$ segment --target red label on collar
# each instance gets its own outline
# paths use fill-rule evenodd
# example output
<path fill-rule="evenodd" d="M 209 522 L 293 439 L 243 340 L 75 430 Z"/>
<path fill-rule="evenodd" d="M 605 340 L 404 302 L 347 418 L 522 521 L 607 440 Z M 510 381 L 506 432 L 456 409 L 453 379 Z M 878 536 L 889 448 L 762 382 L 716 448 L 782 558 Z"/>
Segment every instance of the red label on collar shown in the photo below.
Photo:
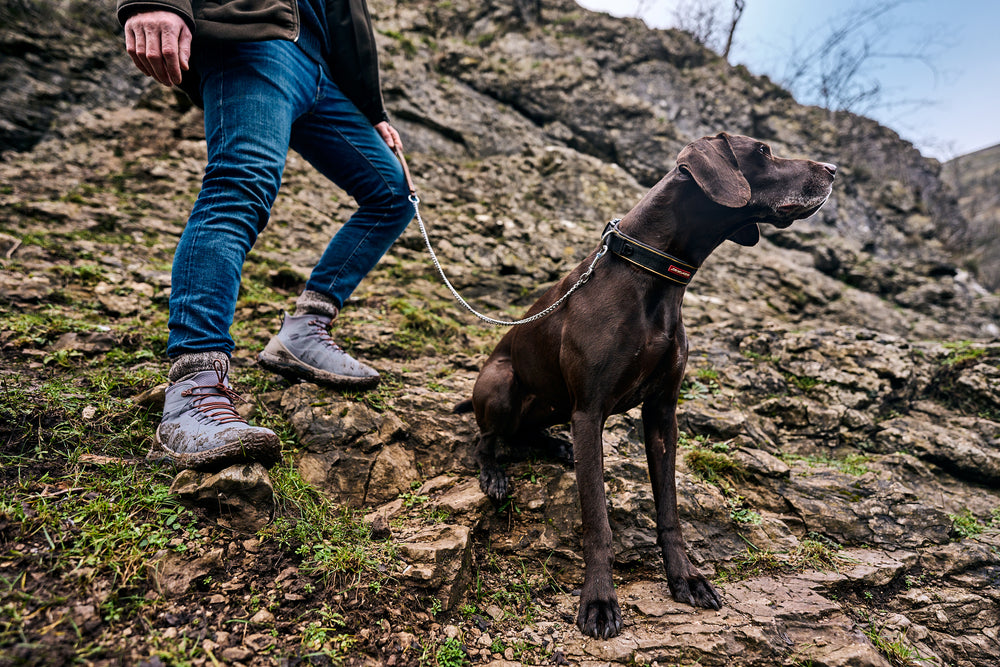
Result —
<path fill-rule="evenodd" d="M 668 272 L 672 273 L 687 279 L 690 279 L 692 275 L 691 272 L 683 269 L 674 265 L 670 265 Z"/>

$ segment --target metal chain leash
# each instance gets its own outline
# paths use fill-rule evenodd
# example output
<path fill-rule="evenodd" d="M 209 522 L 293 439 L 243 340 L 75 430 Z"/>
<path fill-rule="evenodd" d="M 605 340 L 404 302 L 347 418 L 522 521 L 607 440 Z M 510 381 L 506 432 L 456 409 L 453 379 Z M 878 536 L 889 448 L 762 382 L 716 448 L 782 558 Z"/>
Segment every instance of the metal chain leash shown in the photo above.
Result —
<path fill-rule="evenodd" d="M 590 278 L 598 261 L 604 256 L 608 249 L 606 238 L 611 231 L 607 231 L 601 238 L 601 247 L 586 271 L 569 289 L 565 294 L 552 304 L 543 310 L 529 317 L 513 321 L 494 319 L 475 310 L 458 292 L 447 277 L 434 251 L 419 210 L 419 198 L 411 187 L 409 201 L 413 204 L 418 225 L 433 263 L 443 281 L 457 301 L 472 314 L 484 322 L 496 326 L 513 326 L 530 323 L 545 317 L 555 310 Z"/>

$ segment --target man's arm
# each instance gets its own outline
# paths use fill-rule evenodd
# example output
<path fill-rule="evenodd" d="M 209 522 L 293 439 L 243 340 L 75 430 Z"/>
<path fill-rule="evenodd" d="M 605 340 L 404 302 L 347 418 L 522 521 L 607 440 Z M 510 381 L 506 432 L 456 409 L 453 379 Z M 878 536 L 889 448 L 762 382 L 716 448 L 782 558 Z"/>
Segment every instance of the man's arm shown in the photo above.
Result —
<path fill-rule="evenodd" d="M 126 21 L 124 28 L 127 52 L 138 69 L 165 86 L 177 85 L 181 83 L 183 71 L 188 70 L 191 51 L 192 33 L 184 19 L 178 14 L 170 11 L 159 10 L 135 14 Z"/>

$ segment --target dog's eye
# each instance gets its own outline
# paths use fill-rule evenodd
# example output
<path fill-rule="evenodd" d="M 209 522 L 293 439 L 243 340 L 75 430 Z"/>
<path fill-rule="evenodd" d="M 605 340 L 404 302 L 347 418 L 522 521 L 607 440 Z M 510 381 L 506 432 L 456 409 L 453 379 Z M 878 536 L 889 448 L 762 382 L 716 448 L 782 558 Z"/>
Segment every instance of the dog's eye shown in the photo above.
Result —
<path fill-rule="evenodd" d="M 766 157 L 770 157 L 770 150 L 767 145 L 762 143 L 757 147 L 757 152 Z"/>

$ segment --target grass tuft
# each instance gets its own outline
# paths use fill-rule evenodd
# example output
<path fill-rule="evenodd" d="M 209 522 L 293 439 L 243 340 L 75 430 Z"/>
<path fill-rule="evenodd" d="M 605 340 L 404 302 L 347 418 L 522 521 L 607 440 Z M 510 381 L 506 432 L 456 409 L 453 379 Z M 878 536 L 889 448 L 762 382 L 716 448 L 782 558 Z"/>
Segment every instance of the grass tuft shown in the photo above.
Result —
<path fill-rule="evenodd" d="M 831 540 L 822 536 L 811 534 L 805 539 L 801 540 L 792 552 L 776 552 L 764 549 L 759 549 L 750 544 L 745 553 L 733 559 L 730 565 L 719 569 L 718 581 L 736 581 L 763 575 L 798 572 L 813 569 L 824 571 L 830 570 L 837 571 L 849 561 L 840 552 L 840 546 Z"/>
<path fill-rule="evenodd" d="M 378 588 L 388 577 L 389 566 L 396 556 L 391 542 L 372 540 L 370 529 L 352 508 L 335 506 L 301 478 L 297 467 L 290 455 L 271 470 L 271 479 L 274 486 L 278 517 L 259 532 L 258 537 L 272 541 L 301 558 L 300 567 L 304 572 L 320 576 L 322 580 L 332 586 L 349 588 L 361 585 Z"/>
<path fill-rule="evenodd" d="M 742 476 L 744 472 L 743 466 L 724 452 L 699 447 L 686 452 L 684 460 L 689 469 L 700 478 L 711 483 L 718 483 L 722 481 L 731 481 Z"/>
<path fill-rule="evenodd" d="M 921 664 L 932 662 L 932 659 L 923 657 L 918 651 L 907 643 L 905 631 L 897 632 L 893 638 L 886 637 L 885 626 L 876 627 L 871 623 L 863 632 L 879 652 L 883 654 L 894 667 L 916 667 Z"/>
<path fill-rule="evenodd" d="M 958 514 L 950 514 L 949 516 L 952 521 L 952 526 L 951 533 L 959 539 L 963 539 L 976 537 L 983 533 L 986 527 L 967 507 L 964 511 Z"/>

